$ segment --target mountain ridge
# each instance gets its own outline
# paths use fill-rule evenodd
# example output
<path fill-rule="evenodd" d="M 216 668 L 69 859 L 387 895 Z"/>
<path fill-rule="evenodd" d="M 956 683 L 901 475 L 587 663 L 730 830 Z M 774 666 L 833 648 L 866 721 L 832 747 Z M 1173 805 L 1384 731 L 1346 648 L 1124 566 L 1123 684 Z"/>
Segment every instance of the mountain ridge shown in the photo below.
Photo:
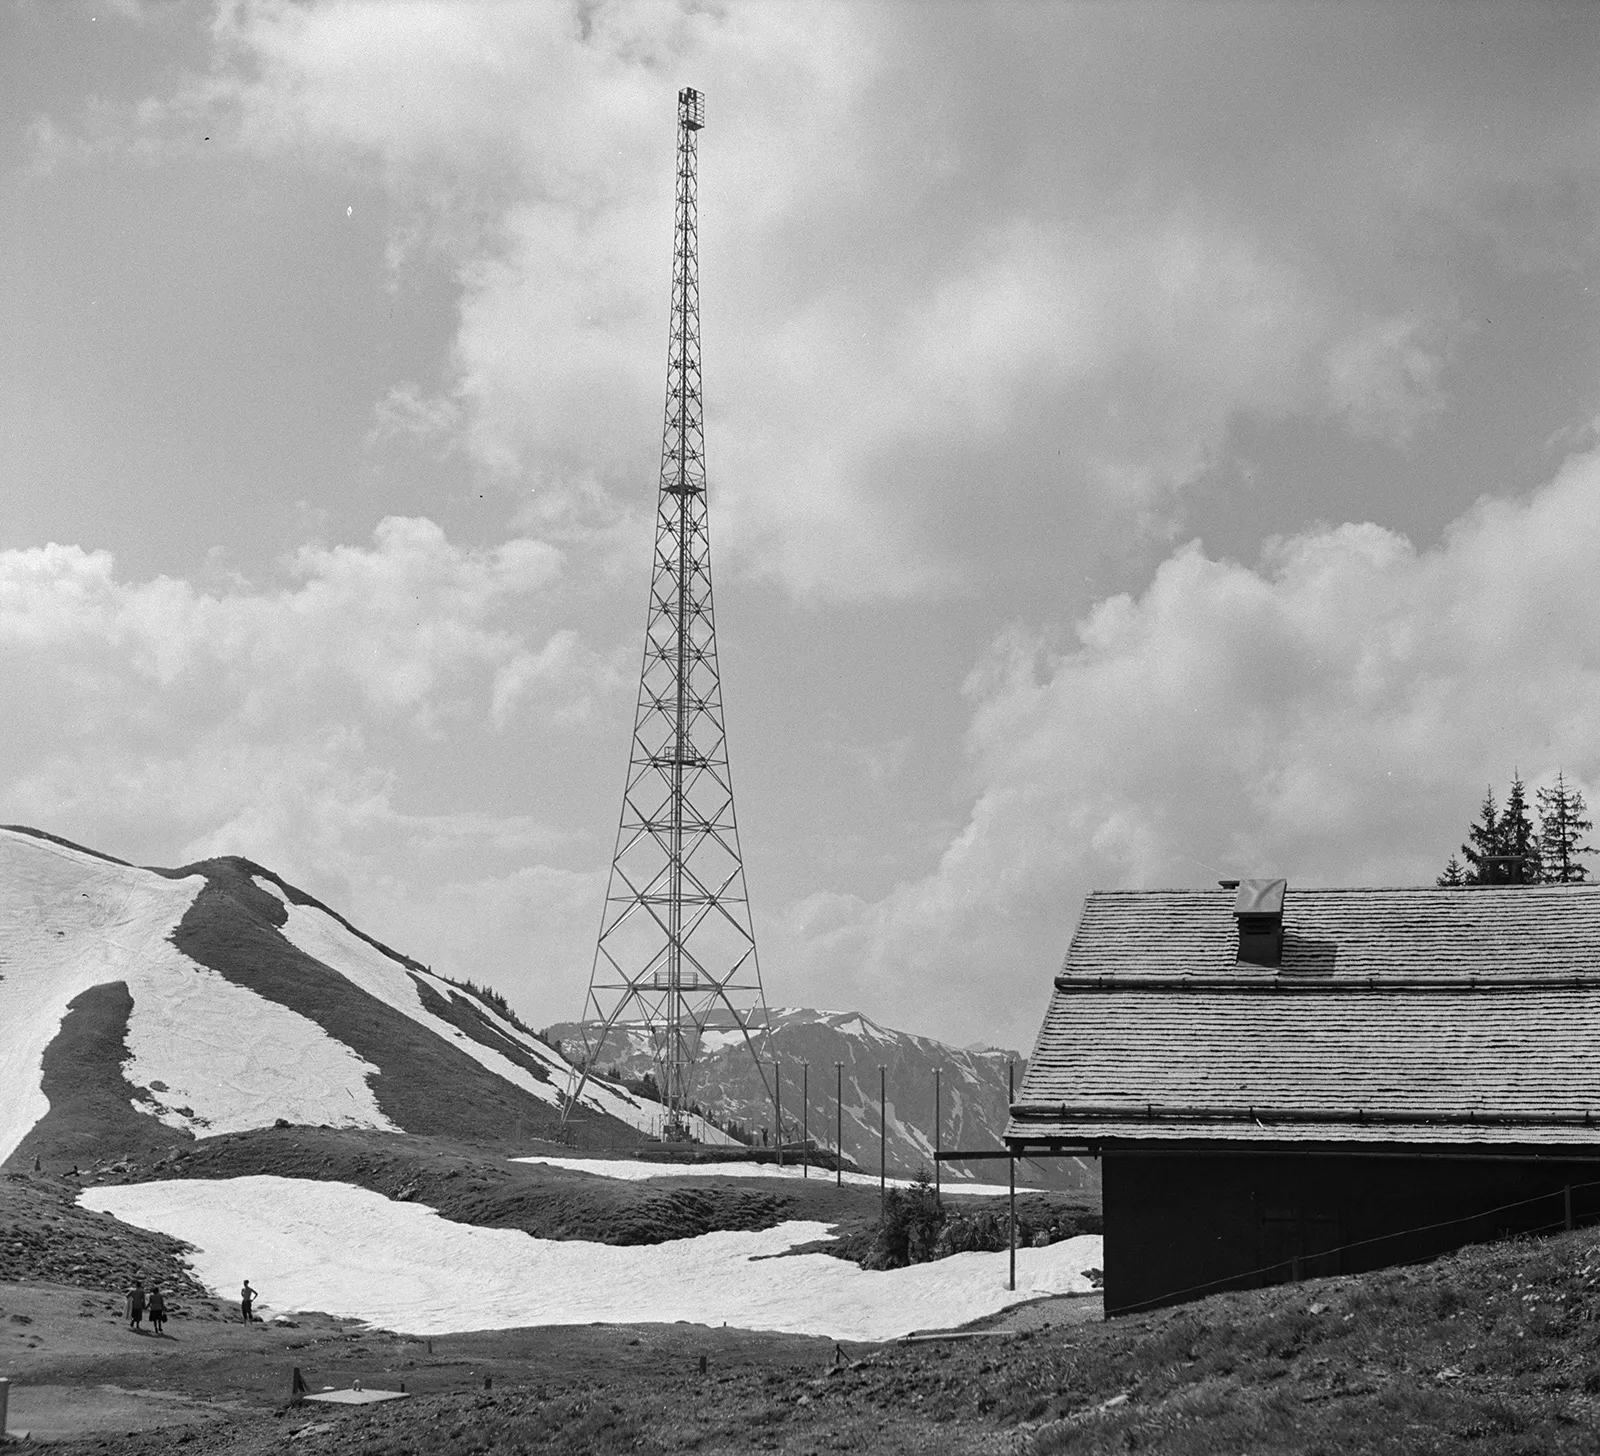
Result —
<path fill-rule="evenodd" d="M 769 1007 L 770 1049 L 780 1063 L 785 1140 L 797 1143 L 808 1134 L 814 1144 L 832 1150 L 842 1135 L 844 1157 L 865 1171 L 877 1172 L 882 1148 L 885 1171 L 900 1178 L 933 1173 L 935 1072 L 939 1072 L 939 1151 L 970 1149 L 992 1157 L 966 1164 L 945 1162 L 940 1173 L 945 1181 L 1004 1181 L 1005 1164 L 990 1159 L 1002 1150 L 1001 1136 L 1008 1116 L 1008 1063 L 1018 1084 L 1027 1061 L 1006 1048 L 958 1049 L 933 1038 L 889 1028 L 861 1012 Z M 763 1129 L 770 1144 L 775 1134 L 775 1115 L 742 1037 L 729 1029 L 708 1028 L 694 1082 L 697 1099 L 717 1107 L 761 1146 Z M 596 1063 L 635 1083 L 653 1066 L 644 1028 L 629 1024 L 612 1029 Z M 1019 1179 L 1039 1187 L 1086 1190 L 1098 1187 L 1098 1167 L 1084 1158 L 1020 1161 Z M 573 1061 L 583 1056 L 585 1023 L 557 1021 L 540 1033 Z M 881 1065 L 884 1139 L 879 1139 Z"/>
<path fill-rule="evenodd" d="M 148 1153 L 209 1133 L 288 1121 L 471 1137 L 556 1136 L 568 1069 L 564 1059 L 505 1016 L 485 997 L 392 950 L 265 868 L 241 857 L 222 857 L 171 870 L 137 867 L 38 830 L 0 829 L 0 1018 L 8 1028 L 0 1073 L 0 1164 L 36 1156 L 79 1162 L 122 1152 Z M 637 1146 L 653 1114 L 623 1089 L 600 1086 L 587 1095 L 586 1135 L 601 1145 Z"/>
<path fill-rule="evenodd" d="M 0 1167 L 159 1158 L 182 1143 L 284 1122 L 522 1145 L 533 1138 L 599 1149 L 642 1148 L 658 1130 L 663 1109 L 641 1091 L 651 1062 L 641 1033 L 612 1059 L 619 1078 L 591 1077 L 571 1126 L 562 1127 L 562 1100 L 570 1088 L 576 1023 L 558 1023 L 544 1036 L 527 1027 L 494 991 L 451 979 L 394 949 L 268 868 L 242 856 L 216 856 L 172 869 L 139 866 L 27 825 L 0 826 L 0 1047 Z M 877 1066 L 884 1065 L 886 1166 L 901 1177 L 933 1166 L 933 1071 L 941 1074 L 941 1146 L 997 1151 L 1006 1113 L 1005 1066 L 1022 1058 L 1003 1048 L 962 1049 L 884 1026 L 862 1012 L 779 1007 L 769 1013 L 780 1071 L 786 1137 L 831 1146 L 842 1118 L 846 1156 L 870 1172 L 879 1166 Z M 699 1072 L 702 1103 L 758 1144 L 773 1124 L 767 1091 L 741 1045 L 720 1045 L 711 1031 Z M 1049 1174 L 1023 1164 L 1023 1181 L 1076 1189 L 1095 1184 L 1093 1168 L 1065 1162 Z M 996 1165 L 944 1166 L 945 1178 L 992 1180 Z M 733 1148 L 736 1139 L 698 1118 L 697 1134 L 705 1143 Z"/>

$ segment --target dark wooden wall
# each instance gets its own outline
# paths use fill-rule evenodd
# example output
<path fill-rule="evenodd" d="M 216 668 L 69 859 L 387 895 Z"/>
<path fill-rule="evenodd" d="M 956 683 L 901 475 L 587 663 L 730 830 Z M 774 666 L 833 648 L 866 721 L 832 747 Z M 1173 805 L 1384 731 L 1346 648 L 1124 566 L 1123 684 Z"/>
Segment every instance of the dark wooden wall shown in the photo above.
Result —
<path fill-rule="evenodd" d="M 1105 1306 L 1108 1315 L 1196 1298 L 1223 1288 L 1246 1288 L 1424 1260 L 1467 1243 L 1564 1226 L 1566 1186 L 1572 1186 L 1573 1219 L 1580 1224 L 1600 1221 L 1600 1161 L 1565 1161 L 1549 1155 L 1500 1160 L 1412 1155 L 1376 1157 L 1355 1152 L 1316 1155 L 1286 1150 L 1259 1153 L 1107 1151 L 1103 1154 L 1103 1201 L 1105 1225 Z"/>

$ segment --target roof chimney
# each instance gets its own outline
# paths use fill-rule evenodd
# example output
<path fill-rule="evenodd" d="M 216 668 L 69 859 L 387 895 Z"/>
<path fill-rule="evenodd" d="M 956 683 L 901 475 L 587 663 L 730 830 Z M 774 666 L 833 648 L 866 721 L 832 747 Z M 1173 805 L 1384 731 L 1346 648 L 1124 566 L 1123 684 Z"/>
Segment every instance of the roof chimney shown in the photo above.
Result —
<path fill-rule="evenodd" d="M 1271 968 L 1281 968 L 1283 935 L 1283 905 L 1287 882 L 1284 878 L 1242 880 L 1238 885 L 1233 913 L 1238 923 L 1239 933 L 1238 960 L 1248 964 Z"/>

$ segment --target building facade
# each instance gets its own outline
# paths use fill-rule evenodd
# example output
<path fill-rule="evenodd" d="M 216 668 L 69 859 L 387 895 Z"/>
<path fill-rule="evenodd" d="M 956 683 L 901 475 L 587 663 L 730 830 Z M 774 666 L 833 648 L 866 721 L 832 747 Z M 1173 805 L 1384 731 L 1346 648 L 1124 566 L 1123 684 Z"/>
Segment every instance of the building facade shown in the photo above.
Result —
<path fill-rule="evenodd" d="M 1106 1313 L 1129 1312 L 1205 1294 L 1423 1259 L 1473 1241 L 1600 1220 L 1600 888 L 1539 886 L 1472 889 L 1292 889 L 1282 880 L 1254 880 L 1204 890 L 1104 892 L 1089 896 L 1011 1113 L 1005 1139 L 1014 1152 L 1089 1151 L 1103 1161 Z"/>

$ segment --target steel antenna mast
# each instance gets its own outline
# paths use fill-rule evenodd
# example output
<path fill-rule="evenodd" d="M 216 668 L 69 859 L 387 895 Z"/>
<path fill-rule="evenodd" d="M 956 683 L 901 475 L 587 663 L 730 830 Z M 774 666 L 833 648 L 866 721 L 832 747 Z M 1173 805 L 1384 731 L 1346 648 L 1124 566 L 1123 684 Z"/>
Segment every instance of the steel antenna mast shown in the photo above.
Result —
<path fill-rule="evenodd" d="M 628 776 L 584 1015 L 584 1059 L 566 1103 L 568 1116 L 617 1027 L 646 1029 L 663 1104 L 662 1137 L 690 1137 L 695 1070 L 707 1027 L 745 1042 L 770 1099 L 763 1059 L 767 1017 L 738 837 L 725 734 L 713 610 L 701 395 L 697 213 L 697 137 L 705 122 L 703 93 L 688 87 L 678 94 L 674 263 L 665 416 L 652 580 Z"/>

